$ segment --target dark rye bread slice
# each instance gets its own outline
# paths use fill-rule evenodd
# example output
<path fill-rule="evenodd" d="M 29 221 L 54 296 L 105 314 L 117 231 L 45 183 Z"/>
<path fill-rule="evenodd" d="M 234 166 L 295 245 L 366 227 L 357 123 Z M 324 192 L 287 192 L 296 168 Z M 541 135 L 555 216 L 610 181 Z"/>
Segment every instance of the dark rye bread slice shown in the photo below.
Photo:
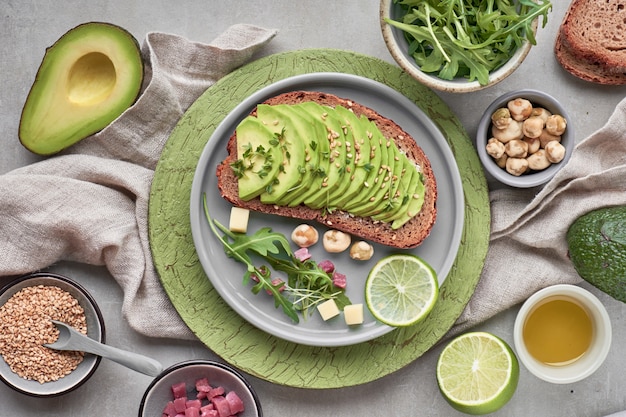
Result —
<path fill-rule="evenodd" d="M 555 53 L 558 61 L 567 71 L 582 79 L 600 84 L 619 85 L 626 83 L 626 0 L 573 0 L 569 7 L 559 29 L 555 45 Z"/>
<path fill-rule="evenodd" d="M 293 104 L 310 101 L 333 107 L 340 105 L 352 110 L 357 116 L 364 115 L 374 122 L 386 137 L 394 140 L 398 148 L 406 153 L 408 158 L 421 166 L 426 186 L 424 203 L 419 214 L 394 231 L 389 224 L 367 218 L 357 217 L 338 210 L 331 213 L 311 209 L 305 206 L 287 207 L 263 204 L 258 197 L 248 201 L 240 200 L 238 192 L 238 180 L 230 165 L 237 159 L 236 134 L 231 135 L 227 145 L 228 157 L 217 167 L 218 187 L 223 198 L 235 206 L 260 212 L 310 221 L 316 221 L 328 227 L 342 231 L 366 240 L 397 248 L 413 248 L 422 243 L 429 235 L 435 222 L 437 214 L 436 204 L 437 196 L 437 187 L 435 177 L 429 160 L 412 137 L 391 120 L 382 116 L 372 109 L 349 100 L 327 93 L 303 91 L 296 91 L 279 95 L 266 100 L 265 104 Z"/>
<path fill-rule="evenodd" d="M 573 54 L 572 49 L 559 31 L 555 44 L 555 56 L 562 67 L 571 74 L 583 80 L 599 84 L 608 85 L 622 85 L 626 84 L 626 74 L 608 70 L 602 65 L 579 58 Z"/>

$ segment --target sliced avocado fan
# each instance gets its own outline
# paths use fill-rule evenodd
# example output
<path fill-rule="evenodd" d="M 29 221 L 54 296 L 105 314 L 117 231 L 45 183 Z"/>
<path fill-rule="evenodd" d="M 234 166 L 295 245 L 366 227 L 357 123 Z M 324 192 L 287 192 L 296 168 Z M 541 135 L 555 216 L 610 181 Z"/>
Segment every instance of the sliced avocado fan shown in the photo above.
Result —
<path fill-rule="evenodd" d="M 109 23 L 89 22 L 71 29 L 47 49 L 23 108 L 19 128 L 19 138 L 22 145 L 34 153 L 42 155 L 54 154 L 103 129 L 133 104 L 139 95 L 143 79 L 143 63 L 138 42 L 131 34 L 121 27 Z"/>

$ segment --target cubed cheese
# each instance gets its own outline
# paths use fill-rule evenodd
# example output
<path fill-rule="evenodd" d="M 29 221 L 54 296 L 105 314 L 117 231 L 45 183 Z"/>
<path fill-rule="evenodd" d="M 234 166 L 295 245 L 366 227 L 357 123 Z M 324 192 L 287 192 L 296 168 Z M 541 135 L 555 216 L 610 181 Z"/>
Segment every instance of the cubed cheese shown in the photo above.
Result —
<path fill-rule="evenodd" d="M 328 320 L 340 314 L 340 312 L 334 300 L 330 299 L 318 305 L 317 308 L 323 320 L 327 321 Z"/>
<path fill-rule="evenodd" d="M 249 210 L 237 207 L 232 207 L 231 212 L 229 225 L 229 229 L 233 232 L 242 233 L 246 233 L 248 225 L 249 217 Z"/>
<path fill-rule="evenodd" d="M 344 307 L 344 318 L 347 325 L 355 325 L 362 324 L 364 319 L 363 318 L 363 304 L 352 304 Z"/>

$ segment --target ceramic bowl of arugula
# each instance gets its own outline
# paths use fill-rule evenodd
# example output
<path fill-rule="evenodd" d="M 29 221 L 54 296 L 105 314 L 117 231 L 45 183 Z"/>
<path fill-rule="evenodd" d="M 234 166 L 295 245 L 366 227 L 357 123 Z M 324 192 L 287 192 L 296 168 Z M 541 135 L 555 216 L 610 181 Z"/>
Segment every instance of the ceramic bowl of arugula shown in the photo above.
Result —
<path fill-rule="evenodd" d="M 401 68 L 424 85 L 440 91 L 458 93 L 477 91 L 496 84 L 512 74 L 521 64 L 536 41 L 535 36 L 538 24 L 538 18 L 542 16 L 542 26 L 546 24 L 551 5 L 548 0 L 503 0 L 491 2 L 478 2 L 470 0 L 380 0 L 380 20 L 383 37 L 391 54 Z"/>

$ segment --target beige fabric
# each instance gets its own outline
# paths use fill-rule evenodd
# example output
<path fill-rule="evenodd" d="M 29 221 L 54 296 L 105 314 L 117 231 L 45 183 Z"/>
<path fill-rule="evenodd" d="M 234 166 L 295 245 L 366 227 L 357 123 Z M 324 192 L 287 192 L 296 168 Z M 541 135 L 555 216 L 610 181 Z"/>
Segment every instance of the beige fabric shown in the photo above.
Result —
<path fill-rule="evenodd" d="M 508 189 L 493 191 L 490 196 L 492 207 L 492 230 L 489 248 L 483 272 L 475 293 L 452 332 L 456 333 L 483 321 L 504 310 L 524 301 L 529 295 L 546 286 L 559 283 L 580 283 L 581 279 L 568 259 L 566 236 L 569 225 L 582 214 L 600 207 L 626 204 L 626 98 L 618 105 L 605 126 L 578 144 L 567 165 L 533 198 L 523 191 Z"/>
<path fill-rule="evenodd" d="M 193 338 L 192 334 L 179 317 L 162 289 L 152 262 L 149 246 L 147 219 L 149 191 L 154 169 L 170 132 L 190 104 L 218 79 L 244 63 L 275 36 L 276 31 L 248 25 L 234 25 L 209 44 L 196 43 L 177 36 L 161 33 L 148 33 L 141 49 L 147 66 L 143 92 L 138 101 L 106 129 L 72 147 L 65 153 L 13 171 L 0 177 L 0 261 L 0 276 L 18 275 L 47 267 L 61 259 L 96 265 L 105 265 L 124 291 L 123 314 L 134 329 L 146 335 L 164 337 Z"/>

